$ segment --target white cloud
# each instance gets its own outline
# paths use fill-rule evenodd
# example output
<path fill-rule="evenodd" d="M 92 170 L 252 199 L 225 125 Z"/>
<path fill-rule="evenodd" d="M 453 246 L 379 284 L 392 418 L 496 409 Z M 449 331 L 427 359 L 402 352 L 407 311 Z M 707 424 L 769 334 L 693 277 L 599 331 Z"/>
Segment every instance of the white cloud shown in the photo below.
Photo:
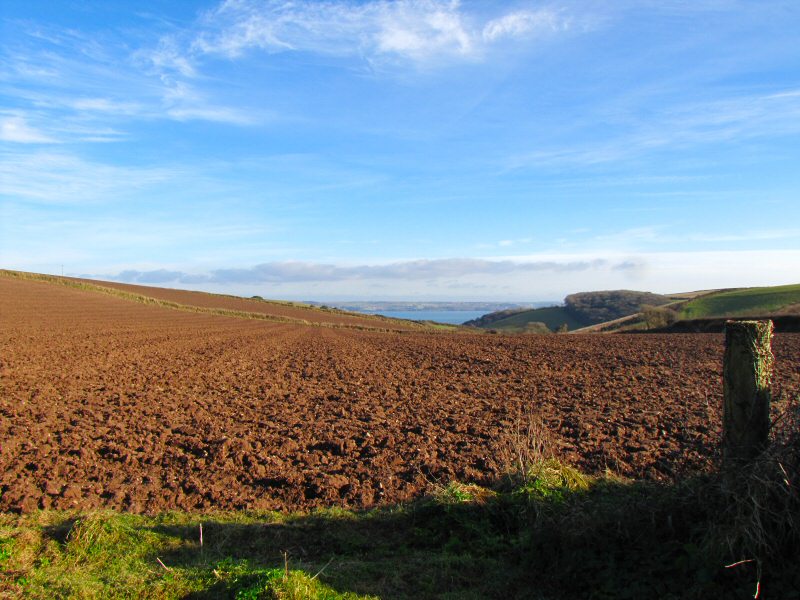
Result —
<path fill-rule="evenodd" d="M 359 3 L 346 0 L 284 2 L 280 0 L 227 0 L 201 14 L 194 23 L 158 38 L 151 46 L 129 54 L 106 37 L 42 27 L 28 34 L 47 46 L 35 52 L 20 42 L 4 51 L 5 82 L 14 87 L 15 96 L 27 99 L 38 112 L 35 127 L 21 115 L 12 115 L 0 122 L 0 139 L 17 143 L 86 142 L 109 142 L 125 135 L 73 134 L 75 128 L 122 129 L 118 121 L 127 118 L 145 119 L 202 120 L 244 126 L 275 119 L 264 111 L 238 110 L 214 85 L 203 73 L 204 63 L 217 55 L 232 59 L 253 50 L 273 53 L 290 51 L 353 58 L 372 68 L 400 64 L 421 67 L 440 66 L 456 61 L 480 61 L 494 45 L 504 40 L 533 39 L 536 35 L 564 30 L 570 21 L 560 13 L 548 9 L 482 14 L 453 0 L 373 0 Z"/>
<path fill-rule="evenodd" d="M 631 254 L 615 253 L 536 254 L 489 260 L 472 258 L 404 261 L 386 264 L 354 265 L 292 261 L 263 263 L 249 268 L 231 268 L 188 272 L 175 265 L 145 269 L 133 267 L 126 268 L 115 275 L 96 275 L 101 278 L 231 293 L 300 299 L 416 298 L 510 300 L 530 301 L 559 299 L 570 293 L 581 291 L 616 289 L 634 289 L 668 293 L 728 287 L 761 286 L 799 283 L 795 266 L 800 263 L 800 250 L 766 251 L 668 252 Z"/>
<path fill-rule="evenodd" d="M 175 271 L 166 272 L 162 269 L 147 271 L 127 270 L 111 277 L 115 279 L 143 282 L 152 281 L 156 278 L 161 282 L 204 282 L 216 284 L 276 284 L 306 282 L 333 282 L 386 280 L 391 281 L 436 281 L 485 276 L 489 277 L 529 273 L 555 273 L 582 272 L 594 270 L 625 269 L 625 264 L 609 265 L 602 259 L 514 261 L 510 260 L 492 260 L 469 258 L 444 259 L 403 261 L 385 264 L 351 265 L 293 261 L 263 263 L 250 268 L 237 268 L 217 269 L 204 274 L 192 274 Z"/>
<path fill-rule="evenodd" d="M 618 253 L 609 251 L 602 254 L 608 268 L 587 270 L 579 273 L 557 273 L 540 275 L 533 286 L 525 282 L 510 278 L 506 281 L 518 291 L 516 297 L 527 286 L 529 290 L 551 290 L 550 297 L 578 291 L 613 289 L 636 289 L 662 293 L 669 293 L 730 287 L 767 286 L 800 283 L 800 276 L 796 267 L 800 262 L 800 249 L 783 250 L 744 250 Z M 506 260 L 525 261 L 581 262 L 599 256 L 595 251 L 569 254 L 545 254 L 509 256 Z M 529 293 L 531 299 L 549 297 L 546 293 L 540 295 Z"/>
<path fill-rule="evenodd" d="M 171 108 L 167 110 L 167 114 L 172 118 L 179 121 L 200 120 L 241 125 L 253 124 L 256 120 L 250 115 L 235 109 L 222 107 L 200 106 L 193 107 L 181 107 Z"/>
<path fill-rule="evenodd" d="M 58 114 L 52 114 L 49 108 L 56 107 L 78 108 L 83 105 L 83 101 L 63 98 L 52 98 L 48 103 L 36 102 L 37 109 L 29 111 L 20 110 L 7 113 L 9 117 L 3 117 L 0 112 L 0 140 L 19 143 L 38 144 L 68 143 L 76 141 L 103 142 L 114 142 L 122 140 L 126 135 L 123 131 L 100 124 L 90 115 L 66 115 L 59 111 Z M 31 121 L 44 125 L 48 133 L 44 133 L 43 128 L 30 125 Z M 92 99 L 87 106 L 99 105 L 100 99 Z M 110 105 L 106 110 L 114 110 Z"/>
<path fill-rule="evenodd" d="M 158 71 L 174 71 L 186 77 L 192 77 L 196 75 L 195 69 L 188 57 L 183 54 L 178 44 L 173 38 L 167 37 L 161 39 L 157 48 L 144 53 L 137 53 L 137 57 L 147 59 Z"/>
<path fill-rule="evenodd" d="M 153 55 L 153 62 L 190 73 L 190 57 L 213 53 L 234 59 L 252 48 L 269 52 L 302 51 L 341 56 L 354 55 L 361 56 L 371 63 L 400 59 L 418 63 L 439 63 L 447 59 L 477 59 L 495 42 L 503 38 L 520 38 L 538 33 L 562 31 L 569 27 L 569 19 L 558 12 L 545 8 L 534 11 L 517 11 L 492 19 L 482 18 L 464 9 L 458 1 L 422 0 L 373 1 L 358 3 L 336 0 L 328 2 L 313 2 L 308 0 L 293 2 L 241 0 L 228 0 L 204 15 L 197 33 L 183 59 L 177 60 L 174 40 L 165 42 Z"/>
<path fill-rule="evenodd" d="M 477 248 L 483 249 L 504 248 L 508 248 L 517 245 L 521 245 L 528 244 L 532 242 L 533 238 L 520 238 L 518 239 L 506 239 L 500 240 L 494 243 L 481 243 L 476 245 Z"/>
<path fill-rule="evenodd" d="M 415 61 L 422 61 L 432 56 L 441 55 L 468 56 L 476 51 L 474 36 L 469 32 L 456 3 L 441 4 L 401 2 L 390 6 L 384 5 L 373 5 L 375 13 L 375 26 L 369 23 L 371 15 L 364 15 L 366 19 L 362 26 L 374 30 L 373 50 L 378 54 L 386 54 L 409 58 Z"/>
<path fill-rule="evenodd" d="M 87 161 L 68 153 L 43 151 L 0 155 L 0 193 L 14 198 L 41 201 L 54 204 L 65 203 L 80 204 L 119 198 L 133 191 L 168 180 L 176 174 L 172 170 L 160 168 L 123 167 Z"/>
<path fill-rule="evenodd" d="M 511 13 L 489 21 L 482 30 L 482 38 L 488 42 L 492 42 L 505 37 L 522 37 L 534 31 L 554 31 L 565 30 L 569 28 L 570 21 L 560 17 L 559 13 L 551 10 L 544 9 L 537 11 L 523 11 Z"/>
<path fill-rule="evenodd" d="M 111 45 L 95 52 L 85 53 L 85 41 L 68 36 L 56 48 L 33 52 L 19 45 L 5 51 L 4 62 L 7 68 L 3 78 L 15 97 L 28 103 L 34 121 L 22 114 L 14 113 L 4 120 L 0 114 L 0 140 L 30 143 L 53 142 L 56 135 L 60 142 L 112 142 L 125 135 L 120 126 L 120 121 L 130 119 L 150 120 L 169 119 L 178 121 L 203 120 L 241 125 L 252 124 L 258 120 L 258 114 L 245 113 L 222 104 L 210 94 L 211 86 L 198 83 L 200 79 L 187 58 L 181 54 L 183 47 L 174 40 L 164 40 L 153 50 L 121 54 Z M 44 124 L 46 134 L 32 126 L 31 122 Z"/>
<path fill-rule="evenodd" d="M 0 118 L 0 140 L 8 142 L 31 144 L 54 143 L 56 140 L 44 133 L 30 126 L 24 117 L 20 116 L 9 116 Z"/>
<path fill-rule="evenodd" d="M 126 115 L 140 114 L 143 110 L 143 106 L 135 102 L 124 102 L 102 97 L 89 97 L 71 100 L 67 103 L 74 109 L 78 111 L 93 112 L 110 113 Z"/>

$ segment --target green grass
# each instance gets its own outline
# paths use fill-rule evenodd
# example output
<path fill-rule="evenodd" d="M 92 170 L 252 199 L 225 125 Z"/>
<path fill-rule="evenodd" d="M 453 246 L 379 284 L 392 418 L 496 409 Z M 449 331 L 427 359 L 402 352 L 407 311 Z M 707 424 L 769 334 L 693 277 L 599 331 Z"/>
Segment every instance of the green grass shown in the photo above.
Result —
<path fill-rule="evenodd" d="M 524 331 L 528 323 L 540 322 L 545 324 L 552 331 L 557 330 L 560 325 L 566 323 L 570 330 L 581 328 L 588 324 L 575 318 L 562 307 L 547 307 L 529 310 L 517 313 L 509 317 L 488 324 L 486 328 L 512 332 L 519 332 Z"/>
<path fill-rule="evenodd" d="M 686 319 L 709 317 L 742 316 L 763 316 L 778 312 L 785 307 L 800 303 L 800 284 L 793 285 L 724 291 L 697 298 L 685 304 L 680 313 L 681 318 Z"/>
<path fill-rule="evenodd" d="M 330 509 L 301 514 L 239 512 L 198 515 L 178 512 L 149 516 L 102 512 L 87 513 L 39 512 L 28 515 L 0 514 L 0 596 L 39 598 L 306 598 L 332 600 L 372 598 L 512 599 L 611 598 L 750 598 L 760 576 L 770 597 L 795 598 L 800 580 L 794 564 L 800 545 L 797 532 L 786 523 L 798 517 L 796 487 L 779 502 L 760 492 L 762 479 L 773 471 L 759 464 L 756 493 L 729 489 L 714 475 L 696 476 L 673 485 L 625 481 L 609 476 L 592 479 L 551 459 L 533 465 L 526 477 L 513 476 L 491 489 L 451 481 L 431 497 L 410 504 L 357 511 Z M 748 542 L 747 528 L 758 521 L 758 531 L 779 550 L 772 553 Z M 756 560 L 733 570 L 723 567 L 744 558 Z M 776 493 L 769 483 L 766 494 Z"/>

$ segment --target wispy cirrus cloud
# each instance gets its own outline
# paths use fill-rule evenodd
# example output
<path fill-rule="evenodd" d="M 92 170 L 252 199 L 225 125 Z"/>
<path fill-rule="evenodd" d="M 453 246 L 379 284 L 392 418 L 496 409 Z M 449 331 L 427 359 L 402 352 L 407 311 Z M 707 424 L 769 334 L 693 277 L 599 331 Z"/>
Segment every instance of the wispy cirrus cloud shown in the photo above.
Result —
<path fill-rule="evenodd" d="M 0 116 L 0 141 L 27 144 L 38 144 L 53 143 L 57 141 L 49 135 L 31 126 L 23 116 L 17 115 L 4 116 Z"/>
<path fill-rule="evenodd" d="M 146 109 L 141 103 L 137 102 L 126 101 L 105 97 L 80 97 L 67 99 L 63 103 L 77 111 L 89 113 L 108 113 L 122 115 L 133 115 L 142 114 Z"/>
<path fill-rule="evenodd" d="M 166 114 L 176 121 L 183 121 L 200 120 L 237 125 L 248 125 L 257 123 L 258 119 L 255 115 L 229 107 L 213 106 L 206 106 L 182 107 L 178 106 L 167 109 Z"/>
<path fill-rule="evenodd" d="M 0 110 L 0 141 L 22 144 L 37 144 L 41 145 L 64 144 L 75 142 L 117 142 L 126 137 L 126 133 L 118 129 L 101 123 L 94 119 L 86 117 L 81 110 L 77 110 L 74 117 L 52 114 L 51 109 L 56 105 L 52 100 L 49 104 L 39 102 L 33 110 L 18 109 L 4 114 Z"/>
<path fill-rule="evenodd" d="M 113 142 L 125 136 L 123 124 L 150 120 L 199 121 L 245 126 L 275 121 L 275 113 L 262 106 L 249 105 L 240 98 L 233 98 L 208 75 L 207 62 L 216 58 L 235 59 L 256 50 L 270 54 L 288 52 L 347 58 L 372 68 L 389 65 L 422 67 L 443 66 L 454 62 L 481 61 L 492 48 L 506 41 L 535 39 L 570 30 L 573 17 L 564 10 L 546 6 L 484 15 L 453 0 L 414 0 L 351 2 L 347 0 L 282 2 L 275 0 L 227 0 L 198 15 L 194 20 L 153 39 L 129 50 L 119 44 L 119 40 L 109 35 L 39 26 L 23 28 L 0 54 L 4 74 L 0 83 L 14 97 L 23 102 L 21 108 L 37 110 L 45 127 L 37 128 L 20 116 L 7 118 L 2 124 L 2 140 L 23 143 L 80 142 Z M 75 129 L 91 127 L 121 131 L 121 135 L 75 134 Z"/>
<path fill-rule="evenodd" d="M 519 38 L 536 32 L 549 31 L 554 32 L 565 31 L 571 27 L 572 17 L 565 17 L 562 12 L 550 9 L 540 9 L 536 11 L 522 11 L 512 12 L 487 22 L 482 29 L 481 36 L 484 42 L 492 42 L 507 38 Z"/>
<path fill-rule="evenodd" d="M 216 7 L 204 13 L 187 48 L 183 49 L 175 37 L 166 37 L 150 55 L 153 65 L 190 77 L 196 73 L 195 60 L 204 55 L 218 55 L 234 59 L 249 51 L 259 50 L 270 53 L 291 52 L 306 52 L 338 56 L 359 56 L 370 64 L 401 60 L 417 64 L 440 64 L 453 60 L 474 60 L 483 56 L 493 45 L 505 40 L 549 35 L 569 29 L 573 18 L 562 10 L 545 6 L 529 9 L 508 11 L 498 16 L 481 16 L 452 0 L 376 0 L 360 3 L 342 0 L 323 2 L 303 1 L 293 2 L 242 0 L 226 0 Z"/>
<path fill-rule="evenodd" d="M 0 194 L 19 199 L 56 204 L 83 204 L 119 198 L 147 187 L 167 181 L 176 176 L 175 169 L 119 166 L 88 161 L 70 153 L 44 150 L 24 153 L 0 153 Z"/>
<path fill-rule="evenodd" d="M 36 112 L 37 119 L 44 127 L 35 128 L 20 114 L 3 122 L 3 140 L 32 143 L 113 141 L 116 137 L 105 135 L 83 135 L 80 130 L 117 128 L 135 122 L 163 120 L 216 122 L 239 125 L 251 124 L 259 120 L 259 110 L 244 110 L 215 98 L 208 86 L 199 86 L 189 80 L 195 73 L 176 52 L 165 48 L 147 52 L 147 60 L 142 60 L 142 50 L 130 50 L 100 34 L 96 39 L 79 32 L 66 34 L 41 27 L 26 33 L 23 28 L 0 52 L 0 67 L 4 71 L 0 81 L 0 91 L 15 99 L 19 111 Z"/>
<path fill-rule="evenodd" d="M 517 155 L 509 158 L 506 165 L 509 170 L 532 167 L 546 167 L 562 165 L 595 165 L 622 161 L 658 151 L 691 148 L 703 145 L 776 136 L 797 135 L 800 131 L 800 89 L 786 88 L 768 93 L 744 95 L 732 95 L 702 102 L 673 102 L 647 119 L 638 119 L 632 116 L 615 124 L 618 133 L 606 136 L 601 141 L 572 143 L 558 148 L 543 148 L 530 153 Z M 594 127 L 587 123 L 587 129 Z M 603 118 L 597 117 L 599 123 Z"/>
<path fill-rule="evenodd" d="M 514 246 L 530 244 L 533 240 L 533 238 L 528 237 L 526 238 L 508 239 L 504 239 L 491 243 L 480 243 L 475 246 L 480 249 L 509 248 Z"/>

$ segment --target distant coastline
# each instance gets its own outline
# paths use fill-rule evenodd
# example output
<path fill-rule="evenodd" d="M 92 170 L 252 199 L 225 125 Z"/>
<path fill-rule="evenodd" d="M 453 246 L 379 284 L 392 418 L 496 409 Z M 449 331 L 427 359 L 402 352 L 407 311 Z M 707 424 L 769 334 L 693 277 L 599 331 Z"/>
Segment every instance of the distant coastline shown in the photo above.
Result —
<path fill-rule="evenodd" d="M 430 321 L 455 325 L 459 325 L 472 320 L 478 319 L 484 315 L 502 310 L 515 309 L 521 310 L 530 309 L 557 304 L 556 302 L 508 303 L 496 302 L 456 302 L 386 301 L 349 301 L 324 303 L 315 301 L 306 302 L 316 306 L 328 306 L 350 311 L 396 318 L 423 321 Z"/>

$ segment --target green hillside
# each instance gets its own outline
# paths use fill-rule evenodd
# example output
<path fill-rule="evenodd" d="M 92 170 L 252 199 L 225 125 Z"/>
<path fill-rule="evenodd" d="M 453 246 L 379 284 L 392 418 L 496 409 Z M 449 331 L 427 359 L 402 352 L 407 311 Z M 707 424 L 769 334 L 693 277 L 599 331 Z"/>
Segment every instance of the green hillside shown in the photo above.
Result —
<path fill-rule="evenodd" d="M 573 294 L 565 298 L 565 305 L 526 310 L 512 309 L 488 314 L 466 324 L 476 327 L 514 333 L 543 333 L 542 324 L 552 331 L 556 331 L 565 324 L 570 332 L 589 326 L 600 326 L 598 330 L 610 331 L 637 330 L 665 327 L 677 320 L 687 320 L 711 317 L 740 317 L 749 316 L 760 317 L 775 314 L 800 314 L 800 284 L 772 287 L 731 289 L 719 291 L 680 294 L 671 296 L 625 290 L 586 292 Z M 623 322 L 615 323 L 623 317 L 631 317 Z M 609 323 L 609 327 L 603 327 L 601 323 Z"/>
<path fill-rule="evenodd" d="M 537 326 L 540 331 L 542 326 L 534 323 L 544 324 L 550 331 L 556 331 L 565 325 L 569 331 L 635 314 L 641 310 L 643 306 L 659 306 L 673 302 L 669 297 L 651 293 L 627 290 L 609 290 L 571 294 L 566 297 L 563 306 L 556 306 L 527 310 L 511 310 L 492 313 L 465 324 L 486 329 L 493 329 L 511 332 L 527 332 L 536 333 Z"/>
<path fill-rule="evenodd" d="M 680 314 L 681 319 L 689 319 L 706 317 L 735 316 L 763 316 L 773 313 L 778 313 L 792 305 L 800 304 L 800 284 L 772 287 L 752 288 L 724 291 L 697 298 L 688 302 L 681 307 Z"/>
<path fill-rule="evenodd" d="M 509 316 L 492 322 L 484 327 L 494 329 L 513 332 L 526 331 L 531 323 L 543 323 L 552 331 L 556 331 L 562 324 L 566 324 L 569 330 L 577 329 L 589 324 L 569 313 L 565 307 L 553 306 L 516 312 Z"/>

